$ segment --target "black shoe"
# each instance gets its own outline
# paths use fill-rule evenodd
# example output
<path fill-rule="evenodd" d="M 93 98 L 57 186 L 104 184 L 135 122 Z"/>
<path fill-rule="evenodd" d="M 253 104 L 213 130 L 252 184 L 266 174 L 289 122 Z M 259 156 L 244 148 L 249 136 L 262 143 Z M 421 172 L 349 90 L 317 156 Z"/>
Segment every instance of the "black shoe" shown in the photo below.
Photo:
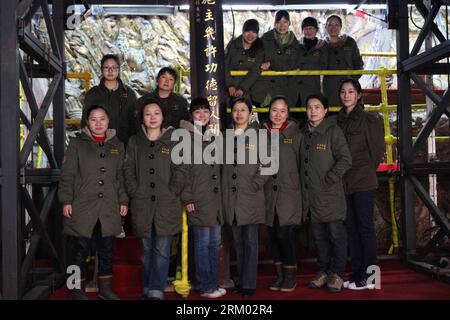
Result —
<path fill-rule="evenodd" d="M 242 288 L 241 285 L 235 285 L 232 291 L 232 292 L 236 293 L 240 293 L 242 292 Z"/>
<path fill-rule="evenodd" d="M 242 288 L 240 293 L 241 293 L 242 296 L 247 297 L 245 296 L 250 296 L 254 295 L 255 291 L 254 289 L 246 289 Z"/>

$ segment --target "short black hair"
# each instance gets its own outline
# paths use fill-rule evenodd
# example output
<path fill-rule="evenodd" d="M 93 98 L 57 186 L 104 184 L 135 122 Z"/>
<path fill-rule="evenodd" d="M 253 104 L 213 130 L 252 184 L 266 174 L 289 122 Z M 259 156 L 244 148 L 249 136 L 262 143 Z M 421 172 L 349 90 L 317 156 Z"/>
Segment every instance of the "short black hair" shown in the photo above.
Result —
<path fill-rule="evenodd" d="M 109 112 L 109 111 L 107 107 L 103 105 L 95 104 L 96 105 L 91 105 L 87 107 L 86 114 L 86 120 L 88 120 L 90 115 L 92 112 L 93 111 L 97 109 L 101 109 L 104 110 L 109 120 L 110 117 Z"/>
<path fill-rule="evenodd" d="M 159 70 L 156 80 L 158 81 L 161 76 L 166 73 L 170 74 L 174 79 L 176 83 L 177 79 L 177 72 L 174 68 L 170 67 L 163 67 L 163 68 Z"/>
<path fill-rule="evenodd" d="M 113 54 L 107 54 L 103 56 L 101 60 L 101 67 L 103 67 L 105 62 L 106 61 L 111 59 L 115 61 L 120 68 L 120 60 L 118 56 Z"/>
<path fill-rule="evenodd" d="M 279 22 L 282 18 L 284 18 L 290 22 L 290 16 L 288 12 L 289 11 L 284 10 L 280 10 L 276 12 L 275 19 L 275 23 Z"/>
<path fill-rule="evenodd" d="M 149 98 L 144 100 L 140 103 L 139 114 L 139 119 L 142 123 L 143 119 L 143 112 L 146 106 L 150 104 L 154 104 L 158 105 L 162 112 L 164 119 L 165 114 L 164 110 L 159 100 L 154 98 Z"/>
<path fill-rule="evenodd" d="M 310 94 L 306 99 L 306 105 L 307 105 L 309 100 L 314 99 L 315 99 L 319 100 L 325 109 L 328 109 L 329 105 L 328 99 L 321 93 Z"/>
<path fill-rule="evenodd" d="M 199 109 L 208 109 L 211 113 L 211 107 L 208 100 L 206 98 L 202 97 L 197 97 L 192 100 L 189 108 L 189 112 L 192 114 L 195 111 Z"/>
<path fill-rule="evenodd" d="M 280 100 L 284 101 L 284 102 L 287 106 L 289 111 L 289 106 L 288 101 L 286 96 L 282 95 L 277 95 L 273 97 L 272 97 L 269 103 L 269 110 L 276 101 Z"/>
<path fill-rule="evenodd" d="M 342 19 L 337 15 L 332 15 L 328 17 L 326 21 L 326 25 L 329 21 L 330 20 L 334 18 L 338 20 L 341 26 L 342 26 Z"/>
<path fill-rule="evenodd" d="M 243 103 L 247 106 L 250 113 L 251 113 L 252 109 L 252 104 L 250 100 L 244 97 L 239 97 L 241 98 L 237 98 L 233 100 L 232 99 L 231 105 L 231 109 L 238 103 Z"/>

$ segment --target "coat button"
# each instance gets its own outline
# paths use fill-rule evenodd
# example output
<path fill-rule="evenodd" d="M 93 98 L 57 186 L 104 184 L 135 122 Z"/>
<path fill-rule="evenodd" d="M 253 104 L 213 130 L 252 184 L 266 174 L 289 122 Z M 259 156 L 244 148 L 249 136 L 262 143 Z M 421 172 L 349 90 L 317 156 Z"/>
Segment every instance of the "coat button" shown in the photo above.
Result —
<path fill-rule="evenodd" d="M 237 148 L 235 146 L 234 151 L 235 155 L 237 152 Z"/>
<path fill-rule="evenodd" d="M 277 174 L 272 175 L 273 178 L 276 179 L 277 179 Z"/>
<path fill-rule="evenodd" d="M 105 167 L 101 167 L 100 170 L 100 172 L 104 173 L 106 171 Z"/>
<path fill-rule="evenodd" d="M 310 145 L 306 145 L 305 149 L 308 150 L 310 149 Z"/>
<path fill-rule="evenodd" d="M 277 191 L 278 188 L 277 185 L 274 185 L 273 188 L 274 191 Z"/>
<path fill-rule="evenodd" d="M 307 158 L 305 158 L 304 161 L 306 163 L 308 163 L 309 159 Z"/>
<path fill-rule="evenodd" d="M 103 193 L 99 192 L 101 193 L 98 193 L 98 198 L 103 198 Z"/>
<path fill-rule="evenodd" d="M 104 147 L 104 142 L 99 142 L 99 146 L 102 147 Z"/>
<path fill-rule="evenodd" d="M 308 184 L 305 184 L 305 189 L 308 189 Z"/>
<path fill-rule="evenodd" d="M 215 174 L 213 174 L 212 177 L 213 180 L 216 180 L 217 179 L 217 175 Z"/>
<path fill-rule="evenodd" d="M 98 183 L 98 184 L 102 186 L 103 184 L 104 186 L 104 181 L 103 180 L 99 180 Z"/>
<path fill-rule="evenodd" d="M 151 173 L 149 174 L 154 174 L 155 173 L 155 169 L 154 168 L 150 168 L 149 172 Z"/>
<path fill-rule="evenodd" d="M 308 171 L 305 171 L 304 174 L 306 176 L 308 176 Z"/>
<path fill-rule="evenodd" d="M 103 151 L 100 155 L 101 158 L 105 158 L 106 155 Z"/>
<path fill-rule="evenodd" d="M 219 189 L 218 187 L 214 187 L 213 191 L 216 193 L 218 193 Z"/>
<path fill-rule="evenodd" d="M 308 135 L 309 140 L 310 139 L 312 138 L 312 134 L 310 132 Z"/>
<path fill-rule="evenodd" d="M 153 203 L 156 199 L 156 198 L 153 194 L 151 197 L 151 201 L 153 201 Z"/>
<path fill-rule="evenodd" d="M 151 188 L 155 188 L 155 183 L 153 182 L 151 182 L 150 185 Z"/>
<path fill-rule="evenodd" d="M 150 142 L 150 147 L 154 147 L 155 146 L 155 142 L 151 141 L 153 142 Z"/>
<path fill-rule="evenodd" d="M 154 154 L 149 154 L 148 158 L 149 156 L 149 159 L 154 159 Z"/>
<path fill-rule="evenodd" d="M 234 173 L 232 176 L 232 179 L 236 179 L 237 177 L 238 176 Z"/>
<path fill-rule="evenodd" d="M 237 166 L 236 160 L 233 164 L 233 166 L 237 167 L 235 166 Z"/>
<path fill-rule="evenodd" d="M 237 189 L 234 185 L 232 188 L 232 192 L 236 192 Z"/>

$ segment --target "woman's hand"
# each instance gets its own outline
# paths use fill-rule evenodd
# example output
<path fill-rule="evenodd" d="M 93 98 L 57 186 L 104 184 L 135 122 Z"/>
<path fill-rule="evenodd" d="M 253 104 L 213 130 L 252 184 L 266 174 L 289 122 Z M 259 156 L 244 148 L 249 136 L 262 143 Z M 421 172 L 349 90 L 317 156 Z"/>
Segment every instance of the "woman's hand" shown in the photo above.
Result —
<path fill-rule="evenodd" d="M 126 216 L 126 215 L 128 211 L 128 206 L 126 205 L 120 205 L 120 214 L 122 217 Z"/>
<path fill-rule="evenodd" d="M 270 62 L 266 62 L 262 64 L 261 64 L 260 68 L 264 71 L 266 71 L 270 69 L 270 64 L 271 66 Z"/>
<path fill-rule="evenodd" d="M 228 92 L 231 97 L 235 97 L 236 89 L 235 87 L 229 87 L 228 90 Z"/>
<path fill-rule="evenodd" d="M 191 213 L 195 212 L 195 207 L 194 203 L 190 203 L 185 206 L 186 208 L 187 213 Z"/>
<path fill-rule="evenodd" d="M 69 219 L 71 218 L 72 214 L 72 205 L 70 204 L 65 204 L 63 207 L 63 213 L 64 217 L 65 217 Z"/>

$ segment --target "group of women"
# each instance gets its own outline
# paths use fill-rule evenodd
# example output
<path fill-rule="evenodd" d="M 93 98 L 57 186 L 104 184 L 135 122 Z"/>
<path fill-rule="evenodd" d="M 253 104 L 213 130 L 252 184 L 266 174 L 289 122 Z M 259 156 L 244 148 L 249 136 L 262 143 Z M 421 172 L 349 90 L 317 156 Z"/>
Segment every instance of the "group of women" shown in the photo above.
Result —
<path fill-rule="evenodd" d="M 192 100 L 188 116 L 173 115 L 181 109 L 168 107 L 158 96 L 148 94 L 135 101 L 135 96 L 118 78 L 119 62 L 116 56 L 107 56 L 101 61 L 103 77 L 101 84 L 96 87 L 98 99 L 85 107 L 83 115 L 84 126 L 79 137 L 71 140 L 63 164 L 59 189 L 59 199 L 63 206 L 65 234 L 73 236 L 72 263 L 81 267 L 81 279 L 71 294 L 72 299 L 85 299 L 86 260 L 91 242 L 95 242 L 98 248 L 99 270 L 99 297 L 103 299 L 119 299 L 112 290 L 113 240 L 120 233 L 121 217 L 126 215 L 130 206 L 134 234 L 142 239 L 143 299 L 163 299 L 168 272 L 172 237 L 181 231 L 181 214 L 184 206 L 194 237 L 195 276 L 200 294 L 208 299 L 225 296 L 226 290 L 218 286 L 217 276 L 222 224 L 231 226 L 239 276 L 234 290 L 245 296 L 253 295 L 256 289 L 258 260 L 258 233 L 260 225 L 268 225 L 276 277 L 269 290 L 288 292 L 296 289 L 297 259 L 296 237 L 299 225 L 310 220 L 318 258 L 318 273 L 308 286 L 312 288 L 326 287 L 328 292 L 339 292 L 343 288 L 368 289 L 366 267 L 376 263 L 376 241 L 373 220 L 374 191 L 377 187 L 376 169 L 384 154 L 384 139 L 382 123 L 377 116 L 364 112 L 359 81 L 353 78 L 344 79 L 336 90 L 342 109 L 337 116 L 327 119 L 328 100 L 318 87 L 305 94 L 314 81 L 294 82 L 278 77 L 261 80 L 276 91 L 252 91 L 252 83 L 246 78 L 258 75 L 256 71 L 241 79 L 228 78 L 235 83 L 227 88 L 231 99 L 231 129 L 234 134 L 225 138 L 236 141 L 247 138 L 246 132 L 251 129 L 270 135 L 277 133 L 279 140 L 279 171 L 271 176 L 261 174 L 261 163 L 240 163 L 237 158 L 249 159 L 248 153 L 256 147 L 246 141 L 243 156 L 234 148 L 234 163 L 196 162 L 173 164 L 171 154 L 177 143 L 171 139 L 175 126 L 188 131 L 192 141 L 192 148 L 208 149 L 217 141 L 207 129 L 212 112 L 207 99 L 200 97 Z M 249 46 L 245 39 L 257 26 L 253 20 L 247 21 L 237 51 L 258 63 L 260 69 L 292 70 L 295 63 L 303 63 L 303 69 L 313 64 L 305 54 L 304 62 L 298 62 L 296 50 L 301 46 L 289 30 L 289 14 L 280 10 L 276 16 L 276 28 Z M 268 100 L 269 112 L 268 119 L 260 125 L 250 121 L 254 99 L 260 92 L 261 101 Z M 290 115 L 289 108 L 304 94 L 308 122 L 303 127 Z M 164 77 L 175 80 L 170 67 L 158 73 L 158 87 L 165 88 Z M 316 51 L 325 50 L 326 44 L 318 40 L 311 44 L 307 37 L 303 44 Z M 348 246 L 352 263 L 352 275 L 344 282 Z M 305 35 L 314 33 L 315 22 L 310 18 L 302 25 Z M 231 42 L 227 50 L 227 62 L 234 47 Z M 119 100 L 119 108 L 114 108 L 114 94 Z M 175 124 L 168 123 L 167 119 L 177 119 Z M 273 46 L 265 46 L 272 40 Z"/>
<path fill-rule="evenodd" d="M 295 35 L 290 29 L 290 17 L 288 12 L 282 9 L 276 13 L 274 28 L 265 33 L 259 38 L 259 25 L 257 20 L 253 19 L 247 20 L 243 26 L 242 35 L 231 41 L 228 45 L 226 51 L 226 84 L 230 98 L 245 97 L 251 100 L 254 106 L 267 106 L 273 96 L 282 95 L 287 96 L 288 104 L 292 107 L 301 106 L 306 107 L 306 99 L 309 95 L 323 91 L 332 106 L 340 105 L 338 93 L 339 85 L 344 76 L 324 76 L 322 91 L 320 76 L 260 76 L 261 71 L 314 70 L 359 70 L 363 68 L 363 62 L 357 44 L 353 38 L 341 33 L 342 21 L 338 15 L 332 15 L 327 18 L 325 28 L 328 35 L 323 39 L 318 39 L 319 23 L 314 17 L 308 17 L 303 20 L 301 26 L 303 36 L 298 40 Z M 228 72 L 232 70 L 249 70 L 248 75 L 241 77 L 231 77 Z"/>

